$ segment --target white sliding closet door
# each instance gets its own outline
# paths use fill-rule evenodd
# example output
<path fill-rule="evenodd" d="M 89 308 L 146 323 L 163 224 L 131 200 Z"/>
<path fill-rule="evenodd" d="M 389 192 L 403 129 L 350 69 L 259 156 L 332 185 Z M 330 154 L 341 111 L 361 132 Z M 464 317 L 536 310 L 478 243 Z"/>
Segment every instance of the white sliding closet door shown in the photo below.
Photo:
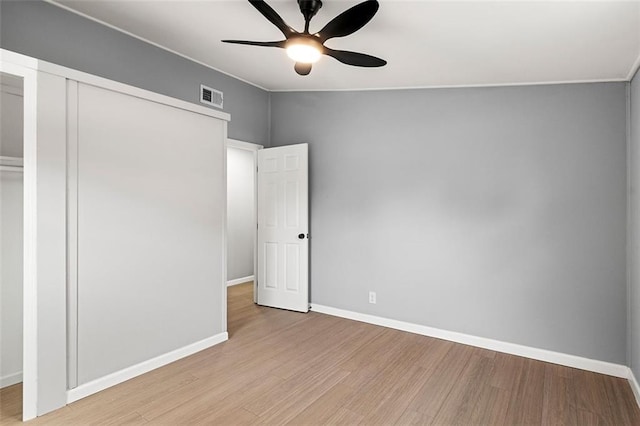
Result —
<path fill-rule="evenodd" d="M 225 331 L 221 311 L 211 308 L 222 306 L 224 266 L 225 161 L 224 140 L 226 136 L 226 123 L 222 120 L 124 94 L 80 83 L 72 90 L 71 109 L 77 108 L 77 136 L 70 137 L 70 194 L 77 193 L 77 229 L 70 229 L 70 234 L 77 242 L 77 271 L 77 384 L 85 383 Z"/>

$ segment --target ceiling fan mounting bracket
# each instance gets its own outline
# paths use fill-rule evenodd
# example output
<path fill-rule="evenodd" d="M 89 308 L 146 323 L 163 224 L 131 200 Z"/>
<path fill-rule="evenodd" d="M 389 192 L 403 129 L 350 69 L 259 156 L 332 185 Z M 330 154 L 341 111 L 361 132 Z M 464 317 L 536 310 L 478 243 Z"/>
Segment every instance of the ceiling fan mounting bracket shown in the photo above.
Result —
<path fill-rule="evenodd" d="M 310 20 L 320 9 L 322 6 L 322 0 L 297 0 L 300 8 L 300 10 L 304 17 L 306 21 Z"/>

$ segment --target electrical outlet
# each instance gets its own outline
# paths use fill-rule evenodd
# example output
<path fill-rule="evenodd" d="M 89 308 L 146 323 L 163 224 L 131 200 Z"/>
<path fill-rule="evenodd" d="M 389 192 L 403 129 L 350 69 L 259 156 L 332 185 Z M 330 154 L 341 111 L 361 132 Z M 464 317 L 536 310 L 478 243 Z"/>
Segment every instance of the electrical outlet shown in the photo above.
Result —
<path fill-rule="evenodd" d="M 376 293 L 371 291 L 369 293 L 369 303 L 372 304 L 376 304 Z"/>

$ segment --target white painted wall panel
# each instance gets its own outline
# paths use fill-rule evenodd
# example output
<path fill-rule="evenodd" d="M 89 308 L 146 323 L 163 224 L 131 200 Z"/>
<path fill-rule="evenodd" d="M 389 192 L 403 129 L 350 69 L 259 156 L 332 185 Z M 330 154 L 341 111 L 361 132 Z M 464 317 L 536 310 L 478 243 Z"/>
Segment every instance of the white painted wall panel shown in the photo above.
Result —
<path fill-rule="evenodd" d="M 31 364 L 34 353 L 24 353 L 25 366 L 29 362 L 30 368 L 25 368 L 23 379 L 23 393 L 37 400 L 37 416 L 64 406 L 66 402 L 66 286 L 66 166 L 66 78 L 38 71 L 37 80 L 36 146 L 28 142 L 34 135 L 25 134 L 25 208 L 29 220 L 38 219 L 33 223 L 25 222 L 24 226 L 36 234 L 35 281 L 31 278 L 38 287 L 29 289 L 30 294 L 37 296 L 25 301 L 25 322 L 36 320 L 35 331 L 31 323 L 31 333 L 24 333 L 25 347 L 37 350 L 37 366 Z M 29 96 L 30 85 L 25 83 L 25 111 L 32 111 L 34 92 Z M 25 114 L 25 130 L 32 127 L 34 118 L 32 114 Z M 27 205 L 36 206 L 37 215 L 33 216 L 28 213 Z M 36 175 L 30 174 L 27 169 L 36 166 Z M 25 289 L 29 284 L 30 278 L 25 275 L 24 280 Z M 23 413 L 28 415 L 28 408 L 26 403 L 23 407 Z M 26 256 L 24 260 L 27 270 L 29 260 Z M 35 198 L 28 196 L 37 190 Z M 35 387 L 37 396 L 31 394 Z M 29 238 L 29 231 L 24 238 Z"/>
<path fill-rule="evenodd" d="M 225 172 L 224 167 L 224 121 L 91 86 L 79 84 L 78 157 L 78 383 L 82 384 L 224 331 L 222 318 L 223 306 Z"/>

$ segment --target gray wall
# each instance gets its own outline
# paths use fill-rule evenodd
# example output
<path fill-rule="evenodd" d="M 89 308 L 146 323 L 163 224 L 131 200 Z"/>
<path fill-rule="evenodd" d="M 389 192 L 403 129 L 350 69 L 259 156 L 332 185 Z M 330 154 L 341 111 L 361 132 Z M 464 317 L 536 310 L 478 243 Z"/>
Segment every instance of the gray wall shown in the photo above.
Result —
<path fill-rule="evenodd" d="M 311 247 L 311 299 L 314 303 L 617 363 L 626 363 L 626 104 L 624 83 L 496 88 L 391 91 L 272 93 L 272 146 L 306 142 L 310 143 Z M 377 291 L 377 305 L 367 304 L 369 291 Z"/>
<path fill-rule="evenodd" d="M 227 152 L 227 279 L 232 280 L 254 275 L 254 239 L 256 230 L 255 203 L 255 175 L 254 152 L 240 148 L 228 147 Z"/>
<path fill-rule="evenodd" d="M 640 77 L 636 74 L 630 85 L 630 113 L 629 117 L 630 125 L 629 154 L 629 241 L 628 245 L 629 273 L 629 303 L 630 307 L 629 324 L 629 362 L 636 378 L 640 378 L 640 265 L 638 256 L 640 255 L 640 195 L 638 191 L 640 191 Z"/>
<path fill-rule="evenodd" d="M 229 137 L 268 146 L 269 128 L 269 93 L 265 91 L 151 45 L 47 3 L 39 1 L 9 1 L 1 0 L 0 5 L 0 47 L 50 62 L 198 104 L 200 83 L 224 91 L 224 111 L 230 113 L 232 120 L 229 125 Z"/>

